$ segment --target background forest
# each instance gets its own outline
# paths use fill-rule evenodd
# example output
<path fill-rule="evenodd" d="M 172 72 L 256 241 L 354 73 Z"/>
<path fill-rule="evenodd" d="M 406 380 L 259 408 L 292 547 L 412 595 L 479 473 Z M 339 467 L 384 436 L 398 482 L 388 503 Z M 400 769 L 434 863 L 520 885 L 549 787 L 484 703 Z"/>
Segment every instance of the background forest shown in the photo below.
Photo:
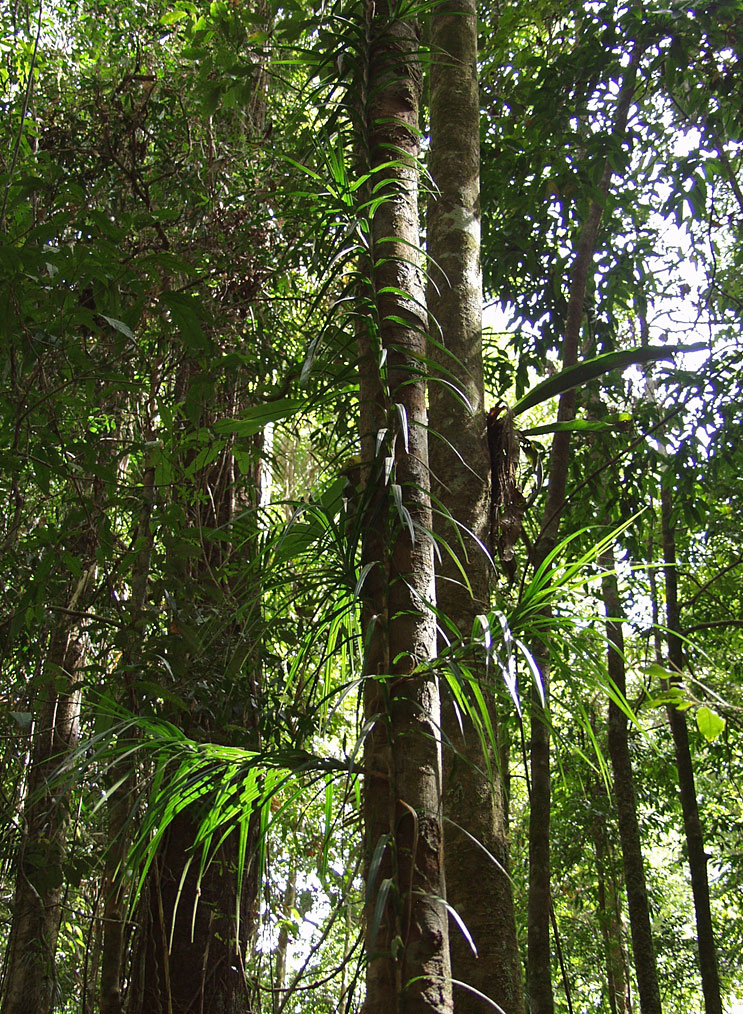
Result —
<path fill-rule="evenodd" d="M 196 0 L 0 0 L 0 431 L 1 1014 L 325 1014 L 717 1012 L 743 1010 L 743 647 L 740 419 L 743 297 L 743 7 L 740 0 L 584 3 L 450 0 Z"/>

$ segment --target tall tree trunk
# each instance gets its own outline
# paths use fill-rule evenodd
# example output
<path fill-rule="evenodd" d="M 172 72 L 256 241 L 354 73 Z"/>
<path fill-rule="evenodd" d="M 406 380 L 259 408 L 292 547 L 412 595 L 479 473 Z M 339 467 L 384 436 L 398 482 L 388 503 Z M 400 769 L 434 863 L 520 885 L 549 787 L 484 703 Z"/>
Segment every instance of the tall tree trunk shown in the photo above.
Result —
<path fill-rule="evenodd" d="M 550 829 L 551 807 L 550 740 L 547 712 L 537 688 L 533 688 L 531 696 L 530 748 L 529 871 L 527 917 L 527 989 L 530 1014 L 553 1014 L 554 1004 L 551 977 L 550 914 L 552 905 L 550 881 Z M 533 654 L 540 671 L 545 705 L 549 698 L 549 650 L 535 650 Z"/>
<path fill-rule="evenodd" d="M 113 767 L 111 779 L 112 787 L 108 802 L 108 842 L 103 883 L 103 936 L 101 958 L 101 989 L 100 1014 L 121 1014 L 123 994 L 126 902 L 127 888 L 123 875 L 130 838 L 129 827 L 136 796 L 136 782 L 131 755 Z M 135 544 L 138 550 L 132 573 L 129 623 L 130 631 L 116 674 L 126 692 L 120 703 L 136 710 L 136 701 L 131 690 L 131 668 L 139 651 L 139 642 L 144 633 L 142 620 L 146 605 L 147 591 L 154 538 L 151 522 L 155 494 L 155 465 L 149 465 L 143 472 L 141 509 L 135 534 Z"/>
<path fill-rule="evenodd" d="M 261 595 L 260 574 L 246 580 L 245 567 L 251 561 L 249 541 L 242 540 L 239 565 L 230 539 L 238 510 L 250 517 L 250 509 L 260 502 L 260 488 L 253 476 L 241 476 L 229 439 L 212 463 L 194 471 L 195 445 L 185 433 L 184 449 L 178 444 L 171 452 L 182 468 L 185 481 L 173 486 L 174 505 L 186 520 L 180 537 L 190 540 L 190 552 L 181 553 L 177 545 L 167 559 L 170 601 L 175 609 L 168 641 L 168 666 L 176 681 L 174 690 L 191 705 L 188 715 L 181 709 L 170 716 L 191 738 L 225 740 L 225 729 L 244 727 L 241 743 L 259 746 L 257 703 L 260 683 Z M 258 889 L 257 864 L 258 819 L 254 817 L 249 828 L 244 883 L 238 884 L 239 832 L 230 833 L 199 877 L 201 851 L 192 852 L 203 815 L 197 804 L 181 812 L 167 831 L 138 904 L 130 996 L 124 1005 L 130 1014 L 242 1014 L 248 1009 L 248 995 L 242 965 L 254 928 Z M 205 388 L 198 366 L 188 359 L 181 364 L 176 400 L 189 398 L 195 388 L 202 400 L 194 428 L 209 426 L 220 416 L 236 416 L 247 397 L 238 377 L 227 378 L 222 386 Z M 240 895 L 239 932 L 236 906 Z M 220 539 L 208 538 L 217 531 Z"/>
<path fill-rule="evenodd" d="M 139 911 L 145 917 L 146 937 L 141 941 L 140 966 L 134 992 L 137 996 L 136 1005 L 127 1003 L 127 1010 L 149 1014 L 242 1014 L 248 1010 L 242 964 L 243 950 L 236 931 L 237 833 L 233 833 L 222 845 L 198 884 L 199 854 L 193 855 L 192 848 L 199 823 L 192 813 L 184 812 L 176 817 L 170 826 L 154 864 L 154 872 L 147 885 L 145 908 Z M 243 928 L 251 923 L 251 891 L 243 890 L 241 920 Z M 186 871 L 184 861 L 193 856 L 193 860 Z"/>
<path fill-rule="evenodd" d="M 477 616 L 488 611 L 491 564 L 484 547 L 488 543 L 490 467 L 485 429 L 482 357 L 482 293 L 480 259 L 480 145 L 476 6 L 473 0 L 447 0 L 431 14 L 431 146 L 429 163 L 436 190 L 428 210 L 428 252 L 431 261 L 428 294 L 433 358 L 441 369 L 429 389 L 431 439 L 430 454 L 438 542 L 449 546 L 457 561 L 443 548 L 437 570 L 436 594 L 442 628 L 439 649 L 470 644 Z M 509 868 L 506 799 L 499 763 L 491 750 L 489 778 L 479 738 L 470 721 L 460 719 L 450 698 L 444 698 L 442 716 L 444 735 L 456 752 L 444 761 L 447 899 L 464 922 L 477 948 L 477 956 L 459 929 L 452 929 L 450 944 L 453 980 L 467 983 L 496 1002 L 508 1014 L 523 1012 L 522 982 Z M 483 1010 L 483 1001 L 472 992 L 463 990 L 456 993 L 456 1009 L 463 1014 Z M 486 685 L 483 653 L 473 648 L 462 659 L 479 683 Z M 495 687 L 487 688 L 492 726 L 497 728 Z"/>
<path fill-rule="evenodd" d="M 534 653 L 542 675 L 541 692 L 535 685 L 531 698 L 531 793 L 530 804 L 527 981 L 531 1014 L 553 1014 L 554 1004 L 551 981 L 550 927 L 551 896 L 550 891 L 550 768 L 549 725 L 545 705 L 549 702 L 550 664 L 548 643 L 543 643 Z M 594 257 L 602 212 L 612 179 L 612 167 L 607 158 L 598 189 L 600 198 L 592 200 L 578 239 L 575 260 L 572 268 L 562 353 L 562 369 L 577 364 L 587 282 Z M 555 432 L 550 453 L 547 495 L 539 537 L 534 547 L 533 562 L 535 569 L 541 565 L 557 544 L 561 517 L 564 505 L 570 455 L 570 431 Z M 612 132 L 613 141 L 619 142 L 624 138 L 642 48 L 635 44 L 619 94 Z M 569 422 L 575 417 L 576 389 L 561 394 L 557 415 L 558 422 Z"/>
<path fill-rule="evenodd" d="M 33 737 L 26 799 L 23 815 L 23 838 L 18 859 L 12 923 L 3 986 L 2 1014 L 47 1014 L 54 1004 L 55 958 L 60 921 L 68 820 L 68 791 L 60 781 L 51 783 L 61 765 L 77 743 L 80 702 L 79 682 L 86 655 L 87 639 L 83 623 L 75 616 L 85 612 L 96 574 L 95 565 L 90 565 L 83 572 L 67 605 L 64 617 L 51 635 L 34 714 Z"/>
<path fill-rule="evenodd" d="M 608 744 L 612 768 L 634 962 L 642 1014 L 660 1014 L 661 1006 L 655 953 L 650 916 L 632 767 L 628 739 L 628 719 L 626 713 L 614 699 L 610 697 L 608 721 Z M 607 660 L 609 677 L 621 698 L 626 698 L 626 683 L 621 605 L 614 567 L 614 552 L 610 550 L 603 555 L 601 563 L 607 569 L 601 581 L 605 608 L 608 651 Z"/>
<path fill-rule="evenodd" d="M 674 743 L 688 859 L 696 917 L 699 962 L 706 1014 L 722 1014 L 722 1008 L 716 949 L 711 915 L 707 863 L 702 824 L 699 813 L 685 712 L 669 705 L 667 712 Z M 677 589 L 677 567 L 674 528 L 673 530 L 671 491 L 664 482 L 661 493 L 661 512 L 665 578 L 668 651 L 670 668 L 681 674 L 684 662 Z"/>
<path fill-rule="evenodd" d="M 632 1014 L 629 973 L 625 941 L 625 932 L 621 912 L 621 891 L 615 871 L 611 847 L 608 839 L 605 814 L 597 810 L 592 829 L 596 858 L 598 915 L 604 944 L 608 995 L 611 1014 Z M 602 782 L 597 781 L 593 790 L 596 796 L 605 800 L 606 794 Z"/>
<path fill-rule="evenodd" d="M 433 558 L 429 488 L 425 372 L 425 298 L 420 260 L 417 186 L 418 116 L 421 85 L 417 23 L 397 19 L 394 6 L 384 1 L 365 7 L 369 39 L 366 135 L 371 171 L 386 163 L 381 203 L 372 220 L 370 316 L 367 329 L 358 333 L 364 516 L 362 563 L 366 577 L 362 594 L 365 639 L 364 704 L 366 722 L 364 803 L 365 837 L 367 993 L 364 1014 L 450 1012 L 447 915 L 444 906 L 439 689 L 430 664 L 436 653 Z"/>

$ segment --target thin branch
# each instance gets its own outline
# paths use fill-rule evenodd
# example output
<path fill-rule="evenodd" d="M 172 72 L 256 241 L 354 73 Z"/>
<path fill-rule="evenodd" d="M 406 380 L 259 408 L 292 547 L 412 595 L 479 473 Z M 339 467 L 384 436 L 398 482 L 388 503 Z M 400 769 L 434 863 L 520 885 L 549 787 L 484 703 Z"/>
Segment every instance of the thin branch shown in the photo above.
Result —
<path fill-rule="evenodd" d="M 739 627 L 743 627 L 743 619 L 729 619 L 727 620 L 718 620 L 705 622 L 697 624 L 684 628 L 684 634 L 686 635 L 706 629 L 731 627 L 735 628 Z"/>
<path fill-rule="evenodd" d="M 679 604 L 680 611 L 693 605 L 700 596 L 716 581 L 722 576 L 732 570 L 736 567 L 743 563 L 743 556 L 740 556 L 731 563 L 719 571 L 703 584 L 699 588 L 691 598 Z"/>

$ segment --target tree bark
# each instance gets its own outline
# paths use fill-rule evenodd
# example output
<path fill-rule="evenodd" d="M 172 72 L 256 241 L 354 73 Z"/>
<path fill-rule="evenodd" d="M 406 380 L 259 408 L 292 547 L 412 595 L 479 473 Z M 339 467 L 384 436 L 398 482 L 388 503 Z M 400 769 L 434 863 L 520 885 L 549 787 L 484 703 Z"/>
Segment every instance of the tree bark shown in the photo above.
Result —
<path fill-rule="evenodd" d="M 705 1014 L 722 1014 L 722 1010 L 717 955 L 711 914 L 706 852 L 704 844 L 704 834 L 698 806 L 685 712 L 669 705 L 667 712 L 674 743 L 688 859 L 696 917 L 699 961 L 705 1008 Z M 670 668 L 681 674 L 684 663 L 677 586 L 677 570 L 675 536 L 672 521 L 671 491 L 664 482 L 661 493 L 661 512 L 666 594 L 667 637 Z"/>
<path fill-rule="evenodd" d="M 553 1014 L 554 1004 L 551 977 L 550 914 L 552 905 L 550 879 L 550 830 L 551 808 L 550 737 L 546 708 L 536 687 L 531 692 L 530 745 L 529 870 L 527 916 L 527 980 L 529 1014 Z M 533 654 L 541 675 L 545 705 L 549 698 L 549 649 L 540 651 L 534 649 Z"/>
<path fill-rule="evenodd" d="M 661 1014 L 660 995 L 637 810 L 634 780 L 628 743 L 628 719 L 626 713 L 614 699 L 609 698 L 608 741 L 613 777 L 635 970 L 642 1014 Z M 606 615 L 608 674 L 621 699 L 626 697 L 626 684 L 622 613 L 614 567 L 614 553 L 610 549 L 602 558 L 602 565 L 607 569 L 601 581 Z"/>
<path fill-rule="evenodd" d="M 198 829 L 198 816 L 187 811 L 175 817 L 167 832 L 164 843 L 155 860 L 153 876 L 148 881 L 144 905 L 140 905 L 139 916 L 144 932 L 140 938 L 137 977 L 127 1009 L 133 1014 L 242 1014 L 248 1009 L 241 965 L 242 949 L 236 930 L 236 894 L 238 833 L 233 833 L 222 845 L 198 883 L 200 853 L 193 854 L 192 848 Z M 241 901 L 241 926 L 251 925 L 251 892 L 244 889 Z M 184 860 L 194 859 L 186 871 Z"/>
<path fill-rule="evenodd" d="M 80 703 L 79 680 L 86 656 L 87 642 L 84 626 L 72 619 L 76 610 L 85 611 L 95 579 L 95 566 L 91 565 L 82 572 L 68 605 L 70 620 L 52 632 L 35 710 L 31 756 L 23 821 L 24 833 L 17 865 L 17 876 L 3 990 L 2 1014 L 47 1014 L 54 1005 L 55 957 L 60 922 L 68 819 L 69 788 L 59 781 L 59 767 L 77 744 Z"/>
<path fill-rule="evenodd" d="M 393 5 L 382 2 L 365 7 L 369 40 L 366 136 L 371 171 L 387 163 L 380 192 L 385 200 L 376 208 L 371 225 L 371 265 L 368 327 L 359 331 L 359 361 L 364 527 L 362 563 L 366 577 L 362 593 L 365 643 L 364 704 L 366 722 L 364 804 L 365 834 L 367 995 L 364 1014 L 447 1012 L 451 1010 L 447 923 L 444 903 L 439 690 L 430 663 L 436 651 L 433 565 L 424 372 L 426 319 L 420 258 L 417 200 L 418 115 L 421 85 L 417 23 L 397 19 Z"/>
<path fill-rule="evenodd" d="M 273 977 L 273 1009 L 277 1014 L 281 1009 L 285 985 L 289 938 L 289 932 L 288 921 L 295 906 L 296 898 L 297 875 L 298 871 L 296 858 L 292 856 L 289 869 L 283 903 L 284 922 L 280 928 L 276 952 L 275 970 Z"/>
<path fill-rule="evenodd" d="M 164 711 L 192 739 L 230 741 L 223 729 L 242 725 L 241 743 L 259 747 L 257 704 L 261 679 L 261 575 L 245 576 L 251 557 L 248 540 L 243 537 L 238 568 L 230 538 L 236 515 L 260 503 L 260 487 L 254 475 L 241 475 L 229 440 L 210 464 L 188 471 L 197 453 L 186 432 L 184 444 L 170 450 L 188 480 L 172 486 L 173 503 L 186 521 L 180 534 L 200 549 L 198 554 L 169 551 L 165 569 L 170 582 L 170 602 L 174 612 L 168 639 L 167 661 L 178 694 L 191 705 L 190 710 Z M 254 814 L 248 830 L 244 883 L 238 884 L 239 832 L 230 833 L 199 877 L 201 847 L 192 852 L 203 815 L 195 805 L 179 814 L 167 832 L 137 904 L 130 990 L 124 1005 L 129 1014 L 243 1014 L 250 1006 L 242 966 L 255 924 L 258 891 L 257 862 L 258 821 Z M 191 384 L 203 395 L 194 428 L 210 425 L 221 415 L 236 414 L 246 396 L 239 377 L 232 377 L 206 394 L 196 362 L 186 359 L 180 366 L 176 392 L 185 400 Z M 106 977 L 113 1014 L 117 1013 L 113 970 Z M 240 897 L 239 933 L 237 914 L 238 893 Z M 207 536 L 219 531 L 219 540 Z"/>
<path fill-rule="evenodd" d="M 479 614 L 487 613 L 492 565 L 488 555 L 490 467 L 485 427 L 482 357 L 482 300 L 479 191 L 480 157 L 479 99 L 477 73 L 477 15 L 474 0 L 447 0 L 431 14 L 431 145 L 429 163 L 435 187 L 428 211 L 427 246 L 430 259 L 428 295 L 432 357 L 440 370 L 430 383 L 431 463 L 437 541 L 442 548 L 437 570 L 436 597 L 442 629 L 439 650 L 459 649 L 459 661 L 486 690 L 492 727 L 497 728 L 496 687 L 487 687 L 483 652 L 472 645 L 472 632 Z M 478 951 L 475 955 L 460 929 L 452 927 L 450 945 L 453 980 L 466 983 L 494 1001 L 508 1014 L 523 1012 L 522 984 L 509 865 L 506 795 L 502 781 L 504 774 L 492 748 L 487 763 L 473 722 L 458 714 L 453 702 L 445 696 L 442 711 L 443 731 L 454 752 L 444 762 L 447 899 L 465 923 Z M 456 992 L 456 1010 L 462 1014 L 485 1010 L 485 1002 L 470 990 Z M 477 842 L 498 861 L 493 863 Z"/>
<path fill-rule="evenodd" d="M 598 915 L 604 944 L 608 996 L 611 1014 L 632 1014 L 628 961 L 625 945 L 625 932 L 621 914 L 620 888 L 613 866 L 612 854 L 606 831 L 605 814 L 597 813 L 592 828 L 596 858 Z M 595 791 L 599 798 L 605 797 L 603 786 L 597 784 Z"/>

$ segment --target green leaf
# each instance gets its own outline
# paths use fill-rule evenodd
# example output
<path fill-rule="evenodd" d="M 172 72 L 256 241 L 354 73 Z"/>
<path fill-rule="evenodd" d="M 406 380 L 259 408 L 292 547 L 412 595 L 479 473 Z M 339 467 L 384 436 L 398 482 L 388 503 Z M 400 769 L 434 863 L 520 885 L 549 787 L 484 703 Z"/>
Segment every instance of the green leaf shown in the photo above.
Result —
<path fill-rule="evenodd" d="M 513 410 L 515 416 L 571 389 L 587 383 L 615 369 L 624 369 L 632 365 L 672 358 L 675 353 L 682 351 L 693 351 L 703 346 L 639 347 L 616 352 L 606 353 L 568 368 L 536 386 L 517 403 Z"/>
<path fill-rule="evenodd" d="M 654 679 L 667 680 L 677 679 L 680 674 L 676 671 L 671 670 L 656 662 L 654 662 L 646 667 L 646 671 L 649 676 Z"/>
<path fill-rule="evenodd" d="M 135 337 L 134 332 L 122 321 L 108 316 L 102 313 L 101 315 L 105 321 L 112 327 L 128 338 L 133 340 Z"/>
<path fill-rule="evenodd" d="M 181 293 L 167 292 L 162 294 L 161 301 L 167 307 L 171 319 L 178 329 L 186 345 L 194 349 L 203 349 L 207 347 L 206 339 L 202 328 L 201 319 L 203 312 L 201 305 L 196 297 Z"/>
<path fill-rule="evenodd" d="M 187 12 L 183 10 L 174 10 L 163 15 L 160 19 L 160 24 L 167 26 L 171 25 L 187 17 Z"/>
<path fill-rule="evenodd" d="M 726 720 L 705 706 L 703 706 L 697 709 L 696 717 L 698 728 L 708 742 L 712 742 L 718 738 L 724 729 L 726 724 Z"/>
<path fill-rule="evenodd" d="M 10 715 L 13 720 L 23 732 L 29 732 L 31 728 L 33 717 L 31 712 L 21 712 L 11 711 Z"/>
<path fill-rule="evenodd" d="M 571 432 L 588 431 L 599 432 L 626 428 L 627 423 L 631 418 L 630 413 L 623 413 L 604 421 L 599 421 L 579 419 L 568 421 L 558 421 L 519 431 L 524 436 L 535 436 L 548 433 L 564 431 Z"/>
<path fill-rule="evenodd" d="M 278 421 L 289 417 L 297 413 L 303 406 L 303 400 L 290 398 L 283 398 L 246 409 L 239 418 L 217 420 L 213 427 L 216 433 L 232 433 L 239 437 L 247 437 L 259 433 L 267 423 Z"/>

